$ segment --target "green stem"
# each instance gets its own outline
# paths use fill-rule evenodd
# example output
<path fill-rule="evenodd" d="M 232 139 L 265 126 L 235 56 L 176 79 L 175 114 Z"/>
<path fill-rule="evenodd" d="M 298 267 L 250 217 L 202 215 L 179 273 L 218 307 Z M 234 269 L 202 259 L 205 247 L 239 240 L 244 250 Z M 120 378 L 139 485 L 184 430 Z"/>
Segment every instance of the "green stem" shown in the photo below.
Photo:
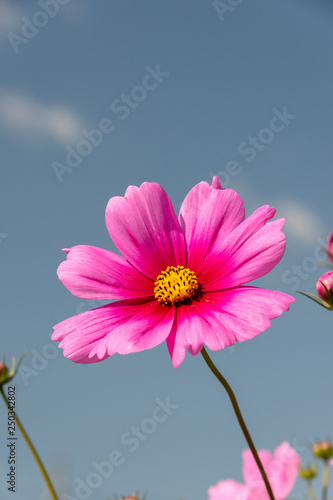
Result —
<path fill-rule="evenodd" d="M 323 486 L 322 495 L 322 500 L 327 500 L 328 492 L 329 479 L 330 469 L 329 461 L 327 460 L 324 461 L 323 473 L 322 486 Z"/>
<path fill-rule="evenodd" d="M 218 370 L 214 364 L 206 351 L 205 347 L 202 347 L 201 353 L 206 363 L 212 372 L 223 386 L 227 392 L 232 404 L 235 413 L 245 438 L 256 462 L 260 472 L 265 484 L 270 500 L 275 500 L 270 484 L 256 449 L 251 437 L 247 428 L 239 407 L 237 400 L 232 389 L 226 380 Z"/>
<path fill-rule="evenodd" d="M 0 391 L 3 398 L 8 409 L 15 418 L 15 421 L 23 436 L 41 472 L 46 483 L 52 499 L 54 500 L 58 500 L 53 486 L 49 477 L 39 456 L 22 425 L 14 411 L 9 407 L 7 399 L 2 387 L 1 385 Z"/>
<path fill-rule="evenodd" d="M 307 480 L 307 488 L 309 496 L 311 500 L 317 500 L 312 484 L 312 482 L 311 480 Z"/>

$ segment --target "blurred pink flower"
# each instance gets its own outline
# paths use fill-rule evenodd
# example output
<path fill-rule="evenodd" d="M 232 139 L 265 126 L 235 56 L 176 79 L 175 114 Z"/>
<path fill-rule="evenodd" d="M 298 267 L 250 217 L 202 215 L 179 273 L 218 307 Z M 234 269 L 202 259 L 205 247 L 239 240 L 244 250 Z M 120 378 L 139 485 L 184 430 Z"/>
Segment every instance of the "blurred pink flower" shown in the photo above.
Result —
<path fill-rule="evenodd" d="M 316 284 L 317 293 L 319 297 L 320 298 L 329 304 L 333 305 L 333 271 L 329 271 L 325 273 L 324 273 L 318 280 Z"/>
<path fill-rule="evenodd" d="M 260 450 L 258 453 L 271 485 L 276 500 L 281 500 L 285 499 L 292 489 L 299 473 L 300 457 L 292 447 L 286 442 L 284 442 L 274 450 L 274 456 L 269 450 Z M 243 476 L 246 484 L 242 484 L 232 480 L 221 481 L 208 489 L 209 500 L 270 500 L 261 475 L 250 450 L 245 450 L 243 453 Z"/>
<path fill-rule="evenodd" d="M 64 351 L 65 356 L 78 363 L 98 362 L 116 353 L 125 354 L 150 349 L 165 341 L 175 368 L 184 360 L 186 350 L 196 356 L 205 344 L 210 350 L 219 350 L 236 342 L 248 340 L 269 328 L 271 319 L 280 316 L 295 299 L 284 293 L 243 285 L 270 272 L 283 256 L 285 248 L 285 236 L 281 231 L 285 219 L 268 222 L 277 212 L 273 207 L 262 206 L 246 219 L 243 202 L 237 193 L 230 189 L 222 189 L 218 178 L 214 177 L 212 186 L 200 181 L 187 195 L 181 207 L 178 219 L 169 197 L 159 184 L 145 182 L 140 187 L 128 186 L 124 197 L 111 197 L 106 209 L 106 224 L 112 240 L 123 256 L 96 247 L 81 245 L 66 249 L 67 258 L 58 268 L 59 279 L 76 296 L 92 300 L 117 300 L 112 303 L 70 318 L 56 325 L 52 338 Z"/>
<path fill-rule="evenodd" d="M 328 236 L 326 248 L 326 250 L 328 258 L 332 263 L 333 261 L 333 232 L 331 232 Z"/>

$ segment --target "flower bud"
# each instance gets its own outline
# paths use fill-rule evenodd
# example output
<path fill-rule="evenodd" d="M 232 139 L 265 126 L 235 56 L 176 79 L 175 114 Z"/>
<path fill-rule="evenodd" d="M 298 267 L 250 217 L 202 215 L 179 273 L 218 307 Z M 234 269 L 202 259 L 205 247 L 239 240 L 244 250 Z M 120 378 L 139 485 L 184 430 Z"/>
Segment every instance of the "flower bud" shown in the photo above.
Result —
<path fill-rule="evenodd" d="M 319 279 L 316 284 L 317 292 L 318 296 L 330 306 L 333 308 L 333 271 L 329 271 L 323 275 Z"/>
<path fill-rule="evenodd" d="M 0 361 L 0 387 L 10 382 L 16 374 L 24 357 L 27 353 L 26 351 L 21 357 L 16 366 L 16 360 L 14 355 L 12 359 L 12 363 L 10 371 L 9 372 L 8 368 L 5 363 L 5 358 L 3 358 L 3 361 Z"/>
<path fill-rule="evenodd" d="M 331 232 L 328 237 L 327 241 L 326 250 L 328 258 L 332 263 L 333 261 L 333 232 Z"/>
<path fill-rule="evenodd" d="M 312 450 L 313 454 L 318 458 L 320 458 L 324 460 L 328 460 L 333 457 L 333 444 L 329 441 L 325 441 L 323 442 L 317 443 L 313 445 Z"/>
<path fill-rule="evenodd" d="M 0 362 L 0 384 L 6 380 L 7 380 L 8 376 L 8 369 L 4 362 Z"/>
<path fill-rule="evenodd" d="M 311 464 L 311 465 L 307 467 L 301 466 L 300 473 L 300 477 L 303 479 L 310 480 L 314 479 L 317 475 L 317 469 L 315 464 Z"/>

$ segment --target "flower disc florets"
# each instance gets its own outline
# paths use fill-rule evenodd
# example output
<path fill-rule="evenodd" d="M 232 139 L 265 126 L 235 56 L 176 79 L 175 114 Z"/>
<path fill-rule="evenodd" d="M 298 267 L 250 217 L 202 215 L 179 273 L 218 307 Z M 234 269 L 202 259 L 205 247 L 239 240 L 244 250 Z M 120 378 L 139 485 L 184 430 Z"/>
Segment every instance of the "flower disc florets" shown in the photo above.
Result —
<path fill-rule="evenodd" d="M 166 270 L 161 273 L 157 278 L 154 284 L 155 286 L 154 291 L 155 297 L 157 300 L 165 305 L 173 305 L 176 303 L 182 302 L 187 299 L 191 299 L 195 294 L 199 287 L 199 284 L 196 275 L 189 269 L 182 266 L 168 266 Z"/>

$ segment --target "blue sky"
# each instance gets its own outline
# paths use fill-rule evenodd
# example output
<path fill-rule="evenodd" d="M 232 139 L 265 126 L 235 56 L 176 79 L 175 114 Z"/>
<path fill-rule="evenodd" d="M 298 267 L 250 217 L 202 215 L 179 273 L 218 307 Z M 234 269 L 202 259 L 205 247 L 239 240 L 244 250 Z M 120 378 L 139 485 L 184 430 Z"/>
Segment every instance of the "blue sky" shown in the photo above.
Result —
<path fill-rule="evenodd" d="M 59 491 L 75 498 L 77 484 L 85 481 L 101 462 L 113 459 L 119 464 L 87 498 L 106 500 L 117 494 L 148 491 L 148 500 L 207 499 L 207 487 L 227 478 L 241 479 L 241 452 L 246 446 L 228 400 L 200 358 L 188 355 L 180 367 L 174 370 L 165 344 L 135 355 L 115 356 L 92 366 L 76 365 L 65 358 L 50 340 L 53 325 L 70 316 L 102 304 L 73 297 L 57 279 L 56 269 L 65 256 L 60 249 L 83 243 L 116 251 L 105 227 L 104 210 L 110 197 L 123 195 L 128 185 L 151 181 L 159 182 L 170 196 L 177 210 L 188 191 L 197 183 L 218 174 L 224 186 L 234 189 L 243 197 L 247 214 L 266 203 L 277 208 L 277 216 L 286 218 L 287 253 L 274 271 L 254 284 L 298 296 L 290 311 L 274 321 L 270 329 L 251 341 L 212 354 L 212 358 L 233 387 L 257 447 L 272 450 L 285 439 L 295 446 L 305 462 L 310 461 L 309 442 L 333 436 L 331 387 L 333 338 L 330 313 L 297 294 L 296 290 L 315 292 L 315 282 L 324 270 L 315 263 L 332 225 L 332 41 L 332 3 L 324 0 L 243 0 L 223 13 L 210 1 L 185 1 L 154 2 L 59 0 L 47 2 L 0 0 L 0 49 L 2 68 L 0 91 L 1 193 L 0 199 L 1 305 L 1 350 L 7 359 L 30 350 L 23 363 L 26 372 L 15 379 L 18 412 L 51 473 Z M 43 482 L 22 439 L 18 442 L 17 500 L 46 500 Z M 166 420 L 155 425 L 137 445 L 127 443 L 134 426 L 149 425 L 159 400 L 174 406 Z M 6 439 L 5 407 L 0 412 L 0 442 Z M 298 480 L 291 497 L 301 499 L 305 486 Z M 1 476 L 0 498 L 12 498 Z M 0 470 L 6 470 L 8 457 L 1 447 Z"/>

